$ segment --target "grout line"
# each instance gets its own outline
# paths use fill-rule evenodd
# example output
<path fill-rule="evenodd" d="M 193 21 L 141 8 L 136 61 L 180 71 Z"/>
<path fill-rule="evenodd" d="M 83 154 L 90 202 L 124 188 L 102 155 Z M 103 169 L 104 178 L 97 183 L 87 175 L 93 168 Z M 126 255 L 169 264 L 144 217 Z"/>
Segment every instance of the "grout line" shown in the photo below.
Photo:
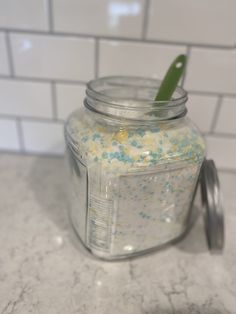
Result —
<path fill-rule="evenodd" d="M 34 77 L 33 77 L 15 76 L 14 79 L 14 81 L 21 81 L 32 82 L 36 82 L 41 83 L 39 82 L 46 83 L 50 83 L 53 81 L 57 83 L 68 84 L 76 84 L 84 86 L 88 82 L 84 81 L 74 80 L 57 79 L 38 78 Z M 12 78 L 8 76 L 4 75 L 0 75 L 0 80 L 2 79 L 6 80 L 4 79 L 12 80 Z"/>
<path fill-rule="evenodd" d="M 94 70 L 95 78 L 98 78 L 99 74 L 99 64 L 100 50 L 100 46 L 99 41 L 97 38 L 95 41 L 95 62 L 94 64 L 95 68 Z"/>
<path fill-rule="evenodd" d="M 14 77 L 15 73 L 14 69 L 14 65 L 12 52 L 9 33 L 10 32 L 6 31 L 6 36 L 5 36 L 7 52 L 8 56 L 8 61 L 10 73 L 10 77 Z"/>
<path fill-rule="evenodd" d="M 14 78 L 9 75 L 10 74 L 0 74 L 0 80 L 3 79 L 3 80 L 6 79 L 13 81 L 13 79 L 11 78 Z M 14 79 L 15 81 L 15 78 Z"/>
<path fill-rule="evenodd" d="M 60 119 L 57 119 L 56 121 L 49 118 L 32 117 L 22 117 L 22 120 L 27 121 L 38 122 L 52 124 L 64 124 L 64 120 Z"/>
<path fill-rule="evenodd" d="M 144 13 L 143 22 L 142 33 L 142 37 L 143 41 L 145 39 L 147 35 L 148 25 L 148 20 L 150 19 L 148 19 L 150 7 L 150 0 L 146 0 L 146 1 L 144 5 Z"/>
<path fill-rule="evenodd" d="M 48 18 L 49 32 L 52 33 L 53 33 L 54 29 L 54 21 L 53 8 L 53 4 L 52 0 L 48 0 Z"/>
<path fill-rule="evenodd" d="M 235 50 L 235 46 L 232 46 L 213 44 L 191 43 L 182 41 L 173 41 L 153 39 L 145 39 L 145 40 L 138 38 L 133 38 L 118 36 L 112 36 L 94 35 L 81 33 L 65 32 L 59 32 L 59 31 L 51 33 L 45 31 L 29 30 L 22 30 L 11 28 L 13 29 L 7 28 L 0 28 L 0 31 L 10 32 L 18 34 L 27 34 L 38 35 L 51 36 L 49 35 L 55 36 L 70 37 L 72 36 L 76 38 L 95 39 L 108 40 L 115 41 L 119 41 L 145 43 L 159 44 L 172 45 L 177 45 L 186 46 L 190 45 L 192 47 L 212 49 Z"/>
<path fill-rule="evenodd" d="M 55 123 L 60 124 L 64 124 L 65 121 L 62 119 L 57 119 L 56 121 L 51 118 L 38 117 L 28 116 L 21 116 L 6 114 L 0 114 L 0 119 L 13 119 L 11 120 L 20 119 L 26 121 L 39 122 L 55 124 Z"/>
<path fill-rule="evenodd" d="M 191 47 L 189 46 L 187 46 L 186 54 L 187 58 L 186 66 L 185 67 L 182 80 L 181 83 L 181 87 L 184 87 L 185 81 L 186 79 L 188 66 L 190 58 L 191 52 Z"/>
<path fill-rule="evenodd" d="M 214 133 L 218 119 L 220 112 L 222 102 L 223 98 L 222 96 L 219 96 L 216 106 L 213 116 L 211 125 L 210 130 L 211 133 Z"/>
<path fill-rule="evenodd" d="M 52 124 L 64 124 L 65 121 L 61 119 L 57 119 L 56 121 L 49 118 L 32 117 L 22 117 L 22 120 L 27 121 L 38 122 Z"/>
<path fill-rule="evenodd" d="M 227 93 L 229 92 L 223 93 L 216 92 L 206 91 L 200 91 L 192 90 L 188 90 L 188 93 L 191 94 L 206 96 L 223 96 L 221 97 L 227 96 L 232 97 L 236 97 L 236 93 Z"/>
<path fill-rule="evenodd" d="M 17 155 L 21 157 L 28 157 L 45 158 L 64 158 L 65 154 L 64 153 L 60 154 L 48 152 L 43 153 L 45 152 L 38 153 L 40 152 L 26 151 L 14 150 L 0 149 L 0 153 L 2 154 Z"/>
<path fill-rule="evenodd" d="M 74 80 L 55 78 L 43 78 L 29 77 L 19 76 L 15 76 L 14 79 L 14 81 L 18 81 L 35 82 L 51 83 L 52 81 L 56 83 L 69 84 L 75 85 L 79 85 L 83 86 L 87 84 L 87 82 L 85 81 L 78 80 Z M 207 91 L 202 91 L 192 90 L 188 89 L 188 93 L 191 94 L 196 95 L 200 95 L 205 96 L 203 95 L 210 96 L 221 96 L 236 97 L 236 93 L 227 93 L 229 92 L 223 93 Z M 9 80 L 13 81 L 12 77 L 10 77 L 6 75 L 1 75 L 0 73 L 0 80 Z"/>
<path fill-rule="evenodd" d="M 20 117 L 16 117 L 16 123 L 18 138 L 19 139 L 20 149 L 21 151 L 25 151 L 25 147 L 24 138 L 23 130 L 22 126 L 21 119 Z"/>
<path fill-rule="evenodd" d="M 52 83 L 51 81 L 51 92 L 52 108 L 52 114 L 53 120 L 57 121 L 58 117 L 57 102 L 56 87 L 54 80 Z"/>
<path fill-rule="evenodd" d="M 232 168 L 229 168 L 217 167 L 217 171 L 218 171 L 222 173 L 229 173 L 235 175 L 236 175 L 236 169 Z"/>
<path fill-rule="evenodd" d="M 204 133 L 205 138 L 206 137 L 210 136 L 211 137 L 217 138 L 230 139 L 236 139 L 236 134 L 231 133 L 227 133 L 215 132 L 214 133 L 210 132 L 205 132 L 207 133 Z"/>

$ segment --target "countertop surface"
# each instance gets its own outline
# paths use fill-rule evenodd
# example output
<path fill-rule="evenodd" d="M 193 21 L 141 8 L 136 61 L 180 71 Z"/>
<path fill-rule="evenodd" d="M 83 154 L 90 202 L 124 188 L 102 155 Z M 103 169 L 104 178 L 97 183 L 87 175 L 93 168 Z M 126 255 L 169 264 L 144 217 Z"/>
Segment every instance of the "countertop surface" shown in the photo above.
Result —
<path fill-rule="evenodd" d="M 235 191 L 236 181 L 236 174 L 220 172 L 221 183 L 225 201 L 226 242 L 223 255 L 211 255 L 207 248 L 202 217 L 200 216 L 188 235 L 179 243 L 149 255 L 121 262 L 105 262 L 92 257 L 79 242 L 70 225 L 68 218 L 68 198 L 66 190 L 67 182 L 66 170 L 63 158 L 25 156 L 2 154 L 0 158 L 0 285 L 0 314 L 26 314 L 31 313 L 42 314 L 109 313 L 184 314 L 198 313 L 205 314 L 236 313 L 236 195 Z"/>

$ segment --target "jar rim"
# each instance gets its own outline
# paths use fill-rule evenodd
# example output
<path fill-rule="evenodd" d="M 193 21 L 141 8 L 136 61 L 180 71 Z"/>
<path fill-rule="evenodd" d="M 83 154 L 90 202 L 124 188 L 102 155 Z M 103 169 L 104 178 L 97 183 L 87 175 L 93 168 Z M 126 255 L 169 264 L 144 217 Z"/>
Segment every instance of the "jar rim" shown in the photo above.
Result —
<path fill-rule="evenodd" d="M 150 106 L 155 106 L 158 108 L 162 107 L 169 108 L 186 103 L 188 98 L 188 94 L 181 86 L 177 86 L 175 90 L 175 94 L 171 100 L 165 101 L 156 101 L 151 99 L 125 98 L 119 98 L 121 97 L 107 95 L 105 92 L 99 89 L 107 84 L 112 85 L 118 87 L 143 88 L 148 88 L 153 89 L 157 91 L 161 84 L 162 80 L 158 79 L 150 78 L 135 76 L 106 76 L 91 80 L 86 84 L 86 95 L 96 100 L 109 104 L 118 108 L 124 106 L 123 102 L 124 103 L 128 102 L 132 99 L 132 106 L 135 110 L 135 102 L 140 110 L 140 104 L 142 104 L 142 108 L 145 109 L 150 108 Z"/>

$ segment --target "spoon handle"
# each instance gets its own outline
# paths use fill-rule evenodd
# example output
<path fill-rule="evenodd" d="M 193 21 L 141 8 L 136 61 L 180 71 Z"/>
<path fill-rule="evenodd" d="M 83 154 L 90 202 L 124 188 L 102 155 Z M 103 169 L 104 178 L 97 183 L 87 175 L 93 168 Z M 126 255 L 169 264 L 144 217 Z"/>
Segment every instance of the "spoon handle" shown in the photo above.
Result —
<path fill-rule="evenodd" d="M 164 78 L 155 98 L 155 101 L 166 101 L 171 100 L 171 98 L 174 92 L 183 73 L 186 63 L 187 57 L 184 55 L 179 55 L 173 62 L 170 66 Z"/>

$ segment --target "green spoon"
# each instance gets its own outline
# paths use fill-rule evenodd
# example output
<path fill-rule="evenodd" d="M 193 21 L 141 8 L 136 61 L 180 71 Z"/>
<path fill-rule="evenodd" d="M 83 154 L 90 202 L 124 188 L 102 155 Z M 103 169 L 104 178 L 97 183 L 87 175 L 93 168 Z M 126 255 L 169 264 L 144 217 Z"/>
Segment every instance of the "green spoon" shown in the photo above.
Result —
<path fill-rule="evenodd" d="M 184 55 L 179 55 L 173 62 L 170 66 L 164 78 L 155 98 L 155 101 L 166 101 L 171 100 L 171 98 L 174 92 L 183 73 L 185 68 L 187 57 Z"/>

